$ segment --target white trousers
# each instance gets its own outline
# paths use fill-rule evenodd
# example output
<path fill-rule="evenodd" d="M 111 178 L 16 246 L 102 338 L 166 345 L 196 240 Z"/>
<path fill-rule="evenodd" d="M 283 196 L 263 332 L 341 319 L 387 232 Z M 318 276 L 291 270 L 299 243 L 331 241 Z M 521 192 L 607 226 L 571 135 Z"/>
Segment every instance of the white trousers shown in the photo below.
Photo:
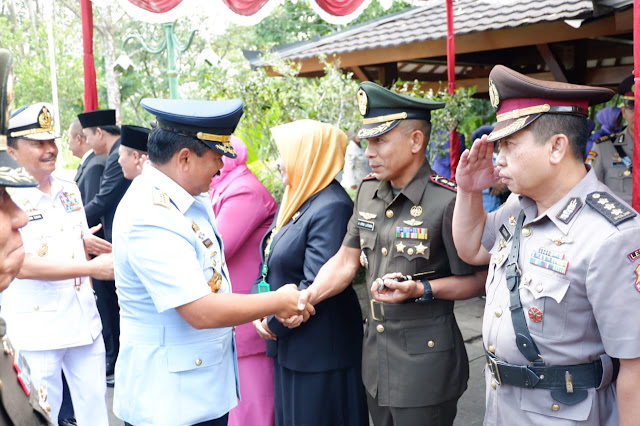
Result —
<path fill-rule="evenodd" d="M 62 399 L 62 387 L 61 370 L 63 370 L 70 390 L 75 413 L 75 417 L 79 426 L 108 426 L 108 413 L 105 362 L 105 348 L 102 333 L 92 344 L 81 346 L 53 350 L 33 351 L 21 351 L 29 366 L 31 373 L 31 380 L 37 393 L 41 386 L 47 393 L 47 402 L 51 406 L 50 417 L 52 423 L 57 425 Z"/>

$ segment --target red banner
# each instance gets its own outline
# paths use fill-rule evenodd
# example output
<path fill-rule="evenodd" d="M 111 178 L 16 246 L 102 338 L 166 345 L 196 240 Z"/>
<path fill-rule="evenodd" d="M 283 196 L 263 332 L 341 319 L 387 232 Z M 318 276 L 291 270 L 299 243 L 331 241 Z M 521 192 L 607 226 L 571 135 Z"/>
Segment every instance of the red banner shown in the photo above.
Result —
<path fill-rule="evenodd" d="M 80 0 L 82 23 L 83 49 L 83 61 L 85 84 L 84 96 L 85 112 L 92 111 L 98 109 L 98 103 L 96 83 L 96 75 L 93 50 L 93 23 L 92 4 L 90 0 Z"/>
<path fill-rule="evenodd" d="M 182 0 L 127 0 L 132 4 L 144 10 L 155 13 L 165 13 L 172 10 L 182 2 Z M 247 1 L 251 3 L 251 0 Z"/>

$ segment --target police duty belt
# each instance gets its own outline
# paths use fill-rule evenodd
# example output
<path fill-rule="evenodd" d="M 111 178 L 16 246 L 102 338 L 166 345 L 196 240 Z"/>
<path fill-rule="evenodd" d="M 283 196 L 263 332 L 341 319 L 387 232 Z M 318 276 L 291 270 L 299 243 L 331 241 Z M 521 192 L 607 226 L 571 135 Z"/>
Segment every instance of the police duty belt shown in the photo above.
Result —
<path fill-rule="evenodd" d="M 585 364 L 562 366 L 546 366 L 540 353 L 530 334 L 524 314 L 519 292 L 519 286 L 521 275 L 521 271 L 518 265 L 521 234 L 525 216 L 524 210 L 521 210 L 516 225 L 511 249 L 506 268 L 506 280 L 510 295 L 510 307 L 512 322 L 516 338 L 516 344 L 521 353 L 533 364 L 532 366 L 514 365 L 501 360 L 491 353 L 485 350 L 486 358 L 492 375 L 498 384 L 503 384 L 525 388 L 550 389 L 552 398 L 557 401 L 568 405 L 572 405 L 584 400 L 588 395 L 587 389 L 602 387 L 603 369 L 602 361 L 598 360 Z"/>

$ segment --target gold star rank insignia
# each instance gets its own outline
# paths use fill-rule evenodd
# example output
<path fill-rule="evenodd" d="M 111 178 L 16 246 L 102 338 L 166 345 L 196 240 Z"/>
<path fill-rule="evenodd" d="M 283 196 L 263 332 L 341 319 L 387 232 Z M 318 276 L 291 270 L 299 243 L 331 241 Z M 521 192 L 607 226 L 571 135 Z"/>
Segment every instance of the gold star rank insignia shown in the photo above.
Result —
<path fill-rule="evenodd" d="M 396 248 L 398 253 L 403 253 L 406 246 L 402 242 L 398 242 L 400 243 L 396 244 Z"/>
<path fill-rule="evenodd" d="M 415 246 L 416 252 L 416 254 L 424 255 L 426 254 L 425 251 L 427 248 L 427 246 L 424 246 L 420 241 L 419 245 Z"/>

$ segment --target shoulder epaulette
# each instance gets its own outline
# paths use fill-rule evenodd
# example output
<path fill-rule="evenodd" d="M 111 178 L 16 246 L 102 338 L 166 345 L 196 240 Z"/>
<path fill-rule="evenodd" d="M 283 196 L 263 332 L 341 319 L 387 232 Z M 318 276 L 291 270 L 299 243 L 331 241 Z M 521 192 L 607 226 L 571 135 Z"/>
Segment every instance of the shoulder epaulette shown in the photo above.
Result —
<path fill-rule="evenodd" d="M 594 143 L 598 144 L 603 142 L 610 141 L 614 140 L 617 134 L 615 133 L 610 134 L 604 135 L 594 141 Z"/>
<path fill-rule="evenodd" d="M 602 215 L 610 222 L 614 225 L 617 225 L 636 216 L 636 212 L 631 209 L 616 199 L 610 193 L 599 191 L 601 192 L 593 192 L 587 195 L 586 203 L 597 211 Z"/>
<path fill-rule="evenodd" d="M 164 207 L 168 209 L 171 207 L 171 204 L 169 196 L 165 193 L 157 188 L 154 188 L 152 198 L 154 206 L 155 205 L 159 205 Z"/>
<path fill-rule="evenodd" d="M 362 182 L 363 181 L 377 180 L 373 173 L 371 173 L 362 178 Z"/>
<path fill-rule="evenodd" d="M 438 185 L 448 189 L 452 191 L 457 192 L 457 185 L 455 182 L 448 179 L 442 176 L 435 174 L 434 174 L 430 176 L 430 180 L 434 183 Z"/>

